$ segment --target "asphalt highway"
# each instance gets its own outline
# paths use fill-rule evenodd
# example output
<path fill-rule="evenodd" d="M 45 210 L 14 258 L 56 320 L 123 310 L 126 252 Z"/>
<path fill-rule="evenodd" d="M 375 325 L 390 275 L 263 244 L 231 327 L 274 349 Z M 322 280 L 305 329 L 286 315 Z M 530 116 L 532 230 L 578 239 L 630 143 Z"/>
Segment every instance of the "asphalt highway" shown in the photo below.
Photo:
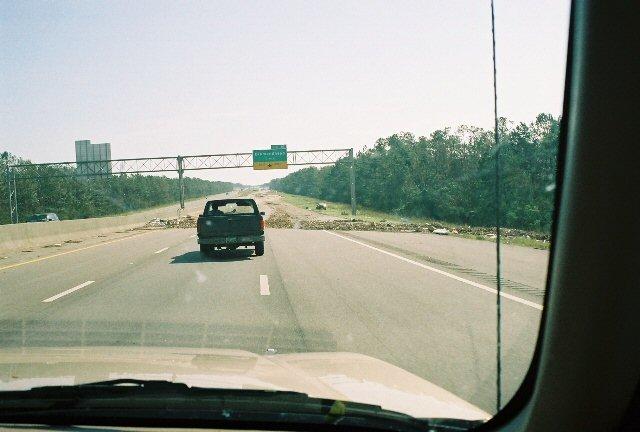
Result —
<path fill-rule="evenodd" d="M 248 249 L 208 256 L 200 255 L 193 228 L 127 232 L 99 242 L 65 246 L 64 251 L 32 259 L 25 255 L 0 264 L 0 346 L 115 345 L 212 347 L 245 349 L 256 353 L 279 352 L 341 351 L 362 353 L 397 365 L 444 388 L 489 412 L 495 411 L 496 300 L 491 270 L 491 243 L 425 234 L 336 232 L 289 229 L 267 229 L 265 255 L 257 258 Z M 503 299 L 503 398 L 508 399 L 519 386 L 533 355 L 541 313 L 543 277 L 529 268 L 536 265 L 539 273 L 545 271 L 545 256 L 516 249 L 504 259 L 515 257 L 508 273 L 513 284 L 506 287 Z"/>

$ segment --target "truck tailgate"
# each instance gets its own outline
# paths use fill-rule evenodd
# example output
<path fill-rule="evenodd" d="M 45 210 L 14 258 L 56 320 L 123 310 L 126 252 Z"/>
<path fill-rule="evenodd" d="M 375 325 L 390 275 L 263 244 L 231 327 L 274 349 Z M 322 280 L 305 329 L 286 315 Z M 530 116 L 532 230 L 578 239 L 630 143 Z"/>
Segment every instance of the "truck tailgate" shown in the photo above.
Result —
<path fill-rule="evenodd" d="M 260 224 L 261 215 L 250 214 L 240 215 L 232 215 L 212 216 L 202 217 L 198 219 L 198 234 L 202 237 L 213 237 L 229 235 L 239 235 L 256 234 L 262 231 Z"/>

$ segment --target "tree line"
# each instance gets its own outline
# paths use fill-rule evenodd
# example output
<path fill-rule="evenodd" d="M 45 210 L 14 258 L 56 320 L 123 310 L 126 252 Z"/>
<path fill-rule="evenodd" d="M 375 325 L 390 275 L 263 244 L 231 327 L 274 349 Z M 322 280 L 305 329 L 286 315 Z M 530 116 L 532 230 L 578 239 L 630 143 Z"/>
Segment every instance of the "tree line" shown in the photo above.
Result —
<path fill-rule="evenodd" d="M 355 158 L 356 194 L 359 205 L 404 216 L 425 218 L 475 226 L 493 226 L 496 220 L 496 163 L 493 131 L 476 127 L 462 126 L 454 130 L 447 128 L 435 131 L 427 137 L 416 137 L 410 133 L 401 133 L 377 140 L 374 146 L 358 152 Z M 512 228 L 549 232 L 552 220 L 559 131 L 559 119 L 547 114 L 539 114 L 533 122 L 514 125 L 503 118 L 499 121 L 501 208 L 501 225 Z M 270 182 L 268 187 L 279 191 L 313 197 L 324 200 L 348 203 L 350 199 L 349 184 L 349 161 L 342 159 L 334 165 L 321 168 L 306 168 Z"/>
<path fill-rule="evenodd" d="M 54 212 L 62 219 L 78 219 L 111 215 L 174 203 L 178 200 L 178 179 L 162 176 L 140 175 L 113 175 L 93 178 L 81 177 L 60 177 L 66 174 L 73 174 L 72 168 L 34 166 L 26 168 L 29 176 L 36 175 L 45 177 L 22 179 L 17 181 L 18 208 L 21 222 L 25 220 L 26 216 L 37 213 Z M 185 198 L 190 199 L 231 191 L 238 185 L 227 182 L 211 181 L 195 178 L 184 177 Z M 0 183 L 0 224 L 10 223 L 7 184 L 5 173 L 5 165 L 31 163 L 4 151 L 0 156 L 0 164 L 2 179 Z"/>

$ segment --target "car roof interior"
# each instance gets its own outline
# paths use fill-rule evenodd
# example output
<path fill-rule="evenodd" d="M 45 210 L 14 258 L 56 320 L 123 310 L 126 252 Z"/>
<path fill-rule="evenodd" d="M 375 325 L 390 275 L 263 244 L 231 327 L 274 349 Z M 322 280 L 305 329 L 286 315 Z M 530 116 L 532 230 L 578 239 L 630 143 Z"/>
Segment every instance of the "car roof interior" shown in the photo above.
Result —
<path fill-rule="evenodd" d="M 513 399 L 490 421 L 480 430 L 571 431 L 640 430 L 639 399 L 640 363 L 640 256 L 637 243 L 640 239 L 640 178 L 638 142 L 639 79 L 640 75 L 638 23 L 640 16 L 640 2 L 574 1 L 572 6 L 559 166 L 556 191 L 556 216 L 548 277 L 548 290 L 536 353 L 525 380 Z"/>

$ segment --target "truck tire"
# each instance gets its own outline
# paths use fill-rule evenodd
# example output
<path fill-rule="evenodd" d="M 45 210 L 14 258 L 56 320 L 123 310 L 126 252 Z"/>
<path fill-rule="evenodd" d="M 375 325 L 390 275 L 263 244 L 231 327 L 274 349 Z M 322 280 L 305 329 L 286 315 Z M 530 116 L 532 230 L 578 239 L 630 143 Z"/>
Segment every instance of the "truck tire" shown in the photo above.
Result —
<path fill-rule="evenodd" d="M 255 254 L 256 256 L 260 256 L 264 255 L 264 242 L 258 242 L 256 243 L 255 244 Z"/>

